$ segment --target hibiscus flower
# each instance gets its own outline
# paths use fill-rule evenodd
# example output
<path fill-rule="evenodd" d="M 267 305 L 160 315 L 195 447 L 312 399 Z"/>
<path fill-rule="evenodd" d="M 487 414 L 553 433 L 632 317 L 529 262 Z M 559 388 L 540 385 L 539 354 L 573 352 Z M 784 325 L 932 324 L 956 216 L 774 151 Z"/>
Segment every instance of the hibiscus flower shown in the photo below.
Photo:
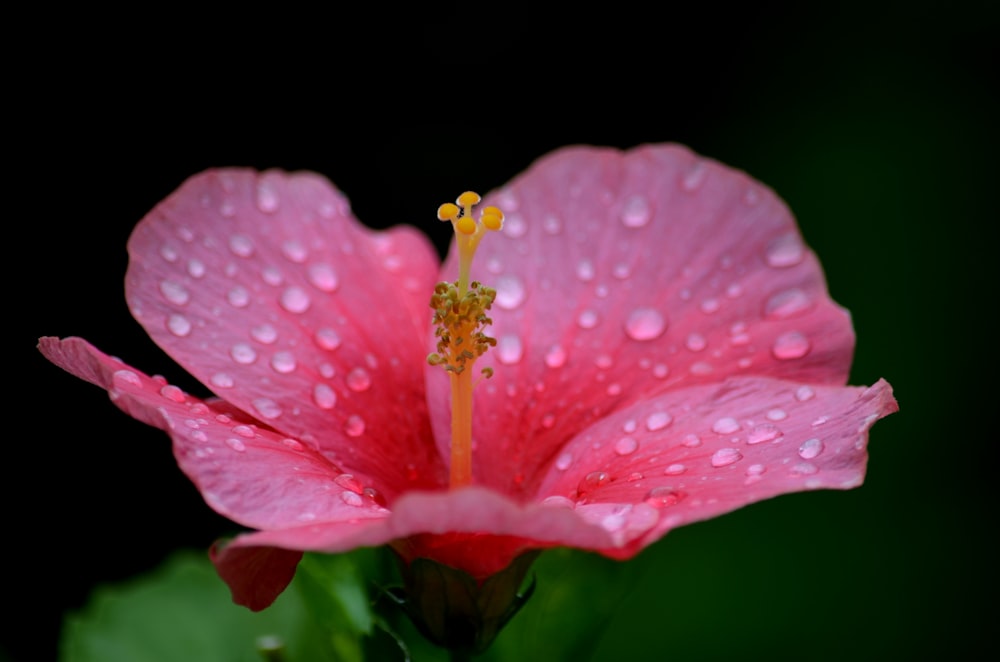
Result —
<path fill-rule="evenodd" d="M 885 380 L 868 387 L 846 386 L 855 341 L 849 314 L 830 299 L 818 259 L 804 243 L 786 206 L 770 189 L 744 174 L 674 145 L 646 145 L 628 151 L 580 146 L 557 150 L 484 199 L 479 222 L 472 213 L 478 195 L 442 207 L 441 217 L 455 224 L 457 239 L 443 267 L 427 238 L 407 225 L 376 232 L 357 223 L 343 194 L 318 174 L 224 168 L 195 175 L 142 219 L 130 238 L 126 295 L 131 311 L 158 345 L 216 395 L 202 399 L 104 354 L 80 338 L 42 338 L 38 347 L 51 362 L 109 391 L 112 401 L 129 415 L 169 433 L 178 463 L 215 511 L 251 530 L 213 548 L 212 558 L 237 602 L 258 611 L 285 590 L 304 551 L 338 553 L 362 546 L 391 545 L 407 569 L 428 560 L 467 575 L 480 587 L 505 572 L 537 550 L 566 545 L 625 560 L 675 528 L 788 492 L 854 488 L 864 481 L 869 427 L 898 408 Z M 471 310 L 482 324 L 459 332 L 480 340 L 465 371 L 449 363 L 447 287 L 476 295 Z"/>

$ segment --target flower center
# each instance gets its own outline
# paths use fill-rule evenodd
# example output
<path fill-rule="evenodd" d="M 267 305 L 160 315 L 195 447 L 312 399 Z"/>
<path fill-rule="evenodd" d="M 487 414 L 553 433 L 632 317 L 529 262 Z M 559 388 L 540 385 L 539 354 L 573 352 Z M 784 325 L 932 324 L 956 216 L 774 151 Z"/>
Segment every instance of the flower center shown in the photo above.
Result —
<path fill-rule="evenodd" d="M 447 203 L 440 206 L 437 213 L 439 220 L 451 222 L 455 231 L 459 262 L 459 278 L 454 282 L 438 282 L 430 301 L 438 350 L 428 356 L 428 364 L 440 366 L 449 373 L 451 389 L 451 448 L 450 487 L 455 488 L 470 484 L 472 479 L 471 451 L 473 391 L 472 364 L 497 342 L 483 332 L 492 321 L 487 314 L 495 298 L 496 291 L 469 278 L 472 259 L 480 241 L 487 232 L 501 230 L 504 216 L 498 208 L 489 206 L 482 210 L 478 221 L 472 216 L 472 208 L 482 200 L 475 192 L 465 192 L 458 197 L 455 204 Z M 493 374 L 489 367 L 481 372 L 487 378 Z"/>

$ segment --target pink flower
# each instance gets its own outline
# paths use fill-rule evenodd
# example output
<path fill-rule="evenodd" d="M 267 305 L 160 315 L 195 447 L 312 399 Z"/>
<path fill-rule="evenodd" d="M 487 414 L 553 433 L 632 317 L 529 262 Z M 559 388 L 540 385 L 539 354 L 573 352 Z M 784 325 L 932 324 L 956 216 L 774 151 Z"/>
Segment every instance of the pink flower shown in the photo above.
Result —
<path fill-rule="evenodd" d="M 497 344 L 479 360 L 495 374 L 474 388 L 472 485 L 449 489 L 450 404 L 448 374 L 426 362 L 434 343 L 428 303 L 436 281 L 457 277 L 455 250 L 441 269 L 427 239 L 409 226 L 374 232 L 356 222 L 343 195 L 317 174 L 216 170 L 192 177 L 141 221 L 130 238 L 126 296 L 135 317 L 161 347 L 217 396 L 201 400 L 102 353 L 80 338 L 41 338 L 40 349 L 53 363 L 107 390 L 121 410 L 170 434 L 178 463 L 215 511 L 252 530 L 213 550 L 215 564 L 238 602 L 256 610 L 268 606 L 290 581 L 303 551 L 336 552 L 389 543 L 406 562 L 428 557 L 484 581 L 527 550 L 569 545 L 625 560 L 676 527 L 722 514 L 763 499 L 798 490 L 853 488 L 864 480 L 868 428 L 898 408 L 887 383 L 846 387 L 854 340 L 849 314 L 830 300 L 816 256 L 804 245 L 789 211 L 772 191 L 747 176 L 674 145 L 649 145 L 629 151 L 571 146 L 547 156 L 484 201 L 505 211 L 505 228 L 480 245 L 471 275 L 497 291 L 488 331 Z"/>

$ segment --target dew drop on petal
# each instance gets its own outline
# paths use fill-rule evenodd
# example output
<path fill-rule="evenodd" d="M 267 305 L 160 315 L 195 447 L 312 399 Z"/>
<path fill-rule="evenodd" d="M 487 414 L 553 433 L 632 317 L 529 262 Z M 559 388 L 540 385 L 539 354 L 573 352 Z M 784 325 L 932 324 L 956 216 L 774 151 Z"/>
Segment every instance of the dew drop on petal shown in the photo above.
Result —
<path fill-rule="evenodd" d="M 754 426 L 749 432 L 747 438 L 747 444 L 751 445 L 773 440 L 779 438 L 783 433 L 778 427 L 772 424 L 767 423 Z"/>
<path fill-rule="evenodd" d="M 774 408 L 769 410 L 766 414 L 767 419 L 773 421 L 780 421 L 786 419 L 788 415 L 783 409 L 778 408 Z"/>
<path fill-rule="evenodd" d="M 176 262 L 179 256 L 177 249 L 169 244 L 165 244 L 160 247 L 159 253 L 164 260 L 170 263 Z"/>
<path fill-rule="evenodd" d="M 815 392 L 813 388 L 807 385 L 799 386 L 796 391 L 795 396 L 798 401 L 802 402 L 810 400 L 815 396 Z"/>
<path fill-rule="evenodd" d="M 197 259 L 193 258 L 188 261 L 187 267 L 187 271 L 190 276 L 197 279 L 204 277 L 206 270 L 204 263 Z"/>
<path fill-rule="evenodd" d="M 804 459 L 813 459 L 822 453 L 824 449 L 824 444 L 819 438 L 811 438 L 802 443 L 798 450 L 798 455 Z"/>
<path fill-rule="evenodd" d="M 307 250 L 298 240 L 292 239 L 288 239 L 282 245 L 282 253 L 288 260 L 294 263 L 303 263 L 307 257 Z"/>
<path fill-rule="evenodd" d="M 309 309 L 311 300 L 308 294 L 303 290 L 295 285 L 286 289 L 282 294 L 280 298 L 280 305 L 289 312 L 294 313 L 302 313 Z"/>
<path fill-rule="evenodd" d="M 562 452 L 557 459 L 555 465 L 557 470 L 564 471 L 570 467 L 572 463 L 573 459 L 572 454 L 568 452 Z"/>
<path fill-rule="evenodd" d="M 707 169 L 703 161 L 696 161 L 683 178 L 681 182 L 682 189 L 688 192 L 694 192 L 701 186 L 704 181 L 707 174 Z"/>
<path fill-rule="evenodd" d="M 273 343 L 277 340 L 278 334 L 275 328 L 269 324 L 262 324 L 256 326 L 251 329 L 250 334 L 253 339 L 263 344 L 269 345 Z"/>
<path fill-rule="evenodd" d="M 520 213 L 511 213 L 506 216 L 503 225 L 503 230 L 502 234 L 511 238 L 519 238 L 525 235 L 528 229 L 528 224 Z M 507 209 L 511 209 L 509 206 Z"/>
<path fill-rule="evenodd" d="M 266 182 L 262 182 L 258 184 L 256 191 L 256 202 L 257 206 L 262 212 L 269 213 L 273 213 L 278 209 L 280 202 L 277 192 L 271 184 Z"/>
<path fill-rule="evenodd" d="M 740 429 L 740 425 L 737 420 L 731 417 L 722 417 L 715 421 L 712 426 L 712 431 L 718 434 L 732 434 Z"/>
<path fill-rule="evenodd" d="M 232 253 L 237 256 L 246 258 L 252 256 L 254 252 L 254 245 L 251 239 L 245 235 L 236 234 L 230 237 L 229 242 L 229 248 Z"/>
<path fill-rule="evenodd" d="M 682 441 L 682 445 L 689 448 L 698 447 L 702 444 L 702 442 L 699 436 L 693 433 L 689 433 L 684 437 Z"/>
<path fill-rule="evenodd" d="M 757 463 L 749 466 L 746 470 L 746 475 L 751 476 L 759 476 L 766 472 L 766 466 L 762 464 Z"/>
<path fill-rule="evenodd" d="M 277 372 L 281 374 L 287 374 L 292 372 L 296 369 L 297 363 L 293 354 L 288 351 L 281 351 L 274 354 L 271 359 L 271 367 Z"/>
<path fill-rule="evenodd" d="M 711 465 L 716 468 L 726 466 L 735 463 L 743 457 L 739 450 L 735 448 L 721 448 L 714 453 L 711 458 Z"/>
<path fill-rule="evenodd" d="M 123 370 L 116 370 L 113 375 L 113 380 L 133 386 L 141 386 L 142 384 L 140 377 L 134 372 L 130 370 Z"/>
<path fill-rule="evenodd" d="M 371 377 L 366 369 L 362 367 L 356 367 L 347 374 L 345 379 L 348 387 L 355 392 L 362 392 L 367 390 L 371 387 L 372 381 Z"/>
<path fill-rule="evenodd" d="M 253 407 L 264 419 L 271 420 L 279 417 L 282 413 L 282 411 L 278 404 L 273 400 L 269 398 L 256 398 L 251 403 Z"/>
<path fill-rule="evenodd" d="M 190 294 L 181 284 L 169 280 L 165 280 L 160 282 L 159 288 L 161 293 L 168 302 L 175 305 L 186 305 L 190 299 Z"/>
<path fill-rule="evenodd" d="M 693 332 L 686 338 L 685 345 L 688 350 L 694 352 L 699 352 L 705 349 L 707 345 L 707 341 L 704 336 L 696 332 Z"/>
<path fill-rule="evenodd" d="M 592 491 L 610 481 L 610 475 L 602 471 L 595 471 L 587 474 L 578 484 L 577 492 L 582 495 Z"/>
<path fill-rule="evenodd" d="M 357 415 L 351 415 L 346 420 L 344 424 L 344 430 L 347 435 L 351 437 L 359 437 L 364 433 L 366 426 L 364 419 Z"/>
<path fill-rule="evenodd" d="M 248 343 L 237 343 L 230 348 L 230 355 L 235 362 L 242 365 L 248 365 L 254 363 L 257 358 L 257 353 Z"/>
<path fill-rule="evenodd" d="M 666 378 L 669 373 L 669 368 L 666 364 L 660 363 L 653 366 L 653 372 L 654 376 L 660 379 Z"/>
<path fill-rule="evenodd" d="M 339 278 L 331 266 L 325 263 L 315 263 L 310 265 L 307 271 L 307 277 L 310 283 L 319 290 L 326 292 L 332 292 L 338 289 L 339 285 Z"/>
<path fill-rule="evenodd" d="M 562 229 L 562 223 L 559 217 L 550 213 L 545 216 L 542 223 L 543 230 L 550 235 L 558 235 Z"/>
<path fill-rule="evenodd" d="M 262 279 L 268 284 L 272 286 L 276 286 L 281 285 L 284 279 L 282 274 L 278 268 L 273 266 L 264 267 L 261 272 Z"/>
<path fill-rule="evenodd" d="M 646 426 L 649 431 L 657 431 L 669 426 L 673 419 L 671 415 L 667 412 L 656 412 L 649 415 L 646 420 Z"/>
<path fill-rule="evenodd" d="M 234 286 L 227 294 L 227 301 L 233 306 L 237 308 L 242 308 L 247 306 L 250 301 L 250 296 L 248 291 L 241 286 Z"/>
<path fill-rule="evenodd" d="M 245 444 L 241 440 L 234 438 L 227 438 L 225 441 L 226 445 L 235 451 L 240 452 L 245 452 L 246 448 Z"/>
<path fill-rule="evenodd" d="M 584 329 L 591 329 L 597 326 L 598 322 L 598 314 L 594 311 L 589 309 L 581 312 L 577 319 L 577 322 L 580 327 Z"/>
<path fill-rule="evenodd" d="M 523 353 L 523 348 L 521 340 L 518 336 L 511 334 L 507 334 L 502 336 L 498 339 L 496 348 L 498 360 L 505 365 L 512 365 L 517 363 L 521 360 Z"/>
<path fill-rule="evenodd" d="M 800 332 L 796 331 L 791 331 L 783 334 L 777 338 L 772 346 L 771 351 L 775 358 L 782 360 L 797 359 L 806 355 L 809 351 L 811 347 L 809 340 Z"/>
<path fill-rule="evenodd" d="M 323 383 L 317 383 L 313 389 L 313 398 L 319 408 L 326 409 L 331 409 L 335 406 L 337 397 L 336 394 L 330 386 Z"/>
<path fill-rule="evenodd" d="M 233 427 L 232 430 L 235 433 L 243 437 L 248 438 L 255 438 L 255 431 L 249 426 L 240 424 Z"/>
<path fill-rule="evenodd" d="M 345 489 L 357 494 L 361 494 L 363 491 L 363 486 L 359 480 L 352 474 L 348 473 L 343 473 L 335 477 L 334 482 Z"/>
<path fill-rule="evenodd" d="M 220 373 L 215 373 L 210 379 L 212 385 L 218 388 L 232 388 L 234 385 L 234 381 L 232 377 L 226 373 Z"/>
<path fill-rule="evenodd" d="M 576 275 L 581 281 L 588 282 L 592 280 L 595 276 L 595 269 L 593 263 L 589 260 L 582 260 L 576 264 Z"/>
<path fill-rule="evenodd" d="M 661 508 L 675 505 L 684 498 L 684 494 L 669 487 L 662 486 L 651 489 L 647 494 L 643 500 L 648 504 L 657 508 Z"/>
<path fill-rule="evenodd" d="M 625 330 L 627 335 L 634 340 L 641 341 L 646 341 L 654 339 L 662 335 L 667 326 L 666 321 L 660 312 L 652 308 L 636 308 L 629 315 L 625 323 Z"/>
<path fill-rule="evenodd" d="M 652 216 L 650 204 L 646 197 L 642 195 L 636 194 L 628 197 L 625 201 L 620 214 L 620 220 L 625 227 L 636 228 L 644 226 L 648 224 Z"/>
<path fill-rule="evenodd" d="M 160 394 L 165 398 L 174 402 L 180 403 L 185 401 L 185 397 L 183 392 L 179 387 L 172 385 L 165 385 L 160 390 Z"/>
<path fill-rule="evenodd" d="M 187 337 L 191 332 L 192 328 L 192 324 L 185 316 L 178 314 L 172 314 L 167 321 L 167 328 L 172 334 L 178 337 Z"/>
<path fill-rule="evenodd" d="M 814 303 L 802 289 L 792 288 L 772 295 L 765 304 L 764 315 L 770 319 L 785 319 L 798 316 L 810 310 Z"/>
<path fill-rule="evenodd" d="M 575 507 L 575 502 L 568 498 L 560 495 L 555 495 L 544 498 L 540 503 L 544 506 L 573 509 Z"/>
<path fill-rule="evenodd" d="M 565 350 L 558 344 L 551 346 L 544 356 L 545 364 L 551 368 L 558 368 L 565 364 L 567 357 Z"/>
<path fill-rule="evenodd" d="M 288 448 L 294 450 L 299 451 L 303 450 L 303 446 L 300 442 L 295 439 L 289 438 L 283 438 L 281 441 L 282 444 Z"/>
<path fill-rule="evenodd" d="M 351 491 L 345 491 L 340 494 L 341 499 L 346 505 L 353 506 L 361 506 L 363 502 L 361 495 Z"/>
<path fill-rule="evenodd" d="M 637 450 L 639 445 L 636 439 L 632 437 L 624 437 L 617 440 L 614 446 L 615 452 L 619 455 L 625 456 L 633 453 Z"/>
<path fill-rule="evenodd" d="M 504 275 L 497 279 L 496 284 L 496 296 L 495 301 L 496 305 L 505 310 L 511 310 L 516 308 L 524 302 L 526 294 L 523 282 L 516 275 Z"/>
<path fill-rule="evenodd" d="M 338 333 L 334 330 L 328 327 L 324 327 L 317 330 L 315 334 L 315 340 L 318 346 L 326 350 L 333 350 L 339 347 L 341 343 L 341 339 Z"/>
<path fill-rule="evenodd" d="M 765 257 L 766 261 L 769 266 L 778 268 L 789 267 L 799 264 L 804 259 L 805 249 L 798 235 L 794 233 L 790 233 L 778 237 L 770 242 L 766 250 Z"/>
<path fill-rule="evenodd" d="M 664 475 L 679 475 L 685 472 L 686 468 L 684 464 L 678 463 L 674 463 L 667 466 L 664 471 Z"/>

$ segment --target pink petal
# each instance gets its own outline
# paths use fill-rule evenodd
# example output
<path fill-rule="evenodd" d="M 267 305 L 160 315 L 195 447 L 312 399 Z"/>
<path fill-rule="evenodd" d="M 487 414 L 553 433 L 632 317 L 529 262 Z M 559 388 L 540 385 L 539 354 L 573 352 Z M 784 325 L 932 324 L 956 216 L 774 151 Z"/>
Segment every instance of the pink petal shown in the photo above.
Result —
<path fill-rule="evenodd" d="M 771 378 L 735 377 L 719 384 L 672 390 L 614 413 L 577 436 L 562 450 L 543 481 L 539 497 L 568 499 L 578 514 L 594 510 L 596 519 L 618 511 L 632 517 L 632 509 L 641 503 L 659 510 L 656 525 L 649 527 L 635 543 L 643 547 L 675 527 L 713 517 L 779 494 L 816 489 L 848 489 L 861 485 L 866 469 L 868 431 L 875 421 L 899 409 L 888 384 L 882 380 L 871 387 L 807 386 Z M 635 551 L 627 543 L 621 548 L 625 557 Z M 606 520 L 616 527 L 618 520 Z"/>
<path fill-rule="evenodd" d="M 255 611 L 260 611 L 271 605 L 292 580 L 302 556 L 301 552 L 268 547 L 226 548 L 217 544 L 210 551 L 210 555 L 220 576 L 230 587 L 234 602 Z"/>
<path fill-rule="evenodd" d="M 391 499 L 403 489 L 439 485 L 444 475 L 440 460 L 431 444 L 420 366 L 425 361 L 429 294 L 437 271 L 435 252 L 424 237 L 409 227 L 377 233 L 360 226 L 351 215 L 346 199 L 326 180 L 314 174 L 220 170 L 195 175 L 143 219 L 129 240 L 130 263 L 126 281 L 127 299 L 136 318 L 163 349 L 215 393 L 276 430 L 321 449 L 334 463 L 378 480 L 378 489 Z"/>
<path fill-rule="evenodd" d="M 731 375 L 756 375 L 823 384 L 845 384 L 855 340 L 848 315 L 830 300 L 817 258 L 803 243 L 787 206 L 769 189 L 743 173 L 699 157 L 679 145 L 643 147 L 628 151 L 574 146 L 544 157 L 509 185 L 483 201 L 500 206 L 507 216 L 501 236 L 485 237 L 473 267 L 473 276 L 498 289 L 492 332 L 499 344 L 480 363 L 494 367 L 495 376 L 476 390 L 475 427 L 477 481 L 504 491 L 531 494 L 540 479 L 538 468 L 550 464 L 562 443 L 609 413 L 670 389 L 723 381 Z M 428 394 L 439 445 L 448 441 L 447 380 L 440 370 L 428 371 Z M 445 264 L 442 277 L 453 279 L 456 271 L 454 255 Z"/>
<path fill-rule="evenodd" d="M 158 378 L 151 378 L 118 360 L 105 355 L 79 338 L 58 339 L 42 338 L 39 347 L 45 356 L 64 369 L 107 390 L 117 406 L 136 418 L 166 431 L 172 437 L 174 454 L 182 470 L 191 478 L 209 505 L 220 514 L 250 528 L 285 528 L 309 522 L 350 521 L 388 516 L 383 498 L 359 477 L 345 473 L 322 454 L 300 442 L 262 426 L 224 402 L 199 400 Z"/>

